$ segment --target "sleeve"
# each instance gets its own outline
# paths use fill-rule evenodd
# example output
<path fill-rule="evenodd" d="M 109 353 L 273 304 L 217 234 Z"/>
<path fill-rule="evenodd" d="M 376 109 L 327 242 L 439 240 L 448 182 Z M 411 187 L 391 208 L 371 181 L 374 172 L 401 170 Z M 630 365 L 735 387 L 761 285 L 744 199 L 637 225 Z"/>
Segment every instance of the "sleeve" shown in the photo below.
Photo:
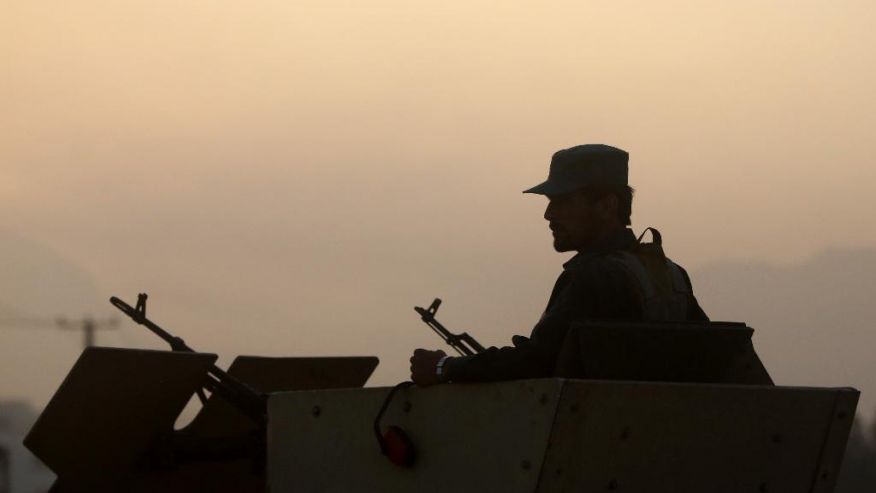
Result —
<path fill-rule="evenodd" d="M 448 381 L 459 382 L 493 381 L 516 379 L 549 377 L 553 372 L 560 349 L 570 326 L 575 321 L 585 319 L 637 319 L 642 317 L 641 305 L 628 284 L 625 273 L 615 270 L 598 272 L 590 271 L 566 271 L 559 278 L 547 310 L 533 330 L 530 338 L 515 336 L 512 340 L 515 345 L 500 348 L 492 347 L 475 355 L 447 359 L 444 369 Z"/>

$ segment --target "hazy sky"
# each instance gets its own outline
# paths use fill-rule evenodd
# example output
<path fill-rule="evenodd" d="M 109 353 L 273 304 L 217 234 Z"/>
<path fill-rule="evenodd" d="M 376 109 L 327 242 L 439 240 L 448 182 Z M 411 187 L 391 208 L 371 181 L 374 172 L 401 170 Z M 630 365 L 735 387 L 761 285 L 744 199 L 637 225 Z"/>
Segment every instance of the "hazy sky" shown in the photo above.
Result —
<path fill-rule="evenodd" d="M 384 360 L 374 381 L 385 384 L 405 377 L 409 352 L 414 346 L 438 346 L 438 340 L 418 321 L 411 307 L 444 297 L 444 323 L 495 344 L 531 330 L 565 257 L 552 252 L 541 199 L 519 193 L 544 179 L 552 151 L 580 143 L 605 142 L 630 151 L 635 228 L 660 227 L 670 255 L 692 270 L 728 259 L 755 259 L 785 266 L 804 262 L 825 249 L 876 247 L 876 205 L 870 189 L 876 182 L 873 135 L 876 124 L 876 5 L 871 1 L 673 1 L 551 2 L 549 8 L 530 2 L 363 2 L 3 1 L 0 27 L 0 239 L 6 245 L 0 307 L 37 316 L 111 314 L 107 298 L 114 294 L 132 302 L 138 290 L 151 293 L 151 315 L 196 347 L 220 352 L 225 362 L 234 354 L 378 354 Z M 0 332 L 7 360 L 0 394 L 45 401 L 78 354 L 78 335 L 10 329 Z M 122 330 L 97 336 L 105 344 L 161 347 L 128 324 Z M 44 375 L 34 383 L 8 374 Z"/>

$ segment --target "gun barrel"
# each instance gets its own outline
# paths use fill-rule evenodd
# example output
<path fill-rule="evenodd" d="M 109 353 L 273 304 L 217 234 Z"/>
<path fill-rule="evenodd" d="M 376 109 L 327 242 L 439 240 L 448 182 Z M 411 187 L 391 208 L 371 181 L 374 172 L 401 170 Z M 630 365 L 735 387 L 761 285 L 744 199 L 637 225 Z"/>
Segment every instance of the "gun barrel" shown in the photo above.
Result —
<path fill-rule="evenodd" d="M 213 364 L 208 370 L 208 377 L 205 381 L 203 387 L 207 390 L 223 398 L 263 428 L 266 424 L 266 396 L 243 382 L 231 376 L 217 366 Z M 145 314 L 145 294 L 141 294 L 139 300 L 137 308 L 132 307 L 122 300 L 114 296 L 109 299 L 111 303 L 137 323 L 144 326 L 167 342 L 174 351 L 185 352 L 196 352 L 180 338 L 174 336 L 147 318 Z"/>
<path fill-rule="evenodd" d="M 449 345 L 461 355 L 465 356 L 475 354 L 484 351 L 484 347 L 476 341 L 473 337 L 466 333 L 456 334 L 451 332 L 435 319 L 435 314 L 441 303 L 441 299 L 436 298 L 427 310 L 421 307 L 414 307 L 415 311 L 421 316 L 421 319 Z"/>
<path fill-rule="evenodd" d="M 144 326 L 152 332 L 160 337 L 171 346 L 174 351 L 181 351 L 194 352 L 194 350 L 190 347 L 180 338 L 171 334 L 156 324 L 150 321 L 145 315 L 145 303 L 142 311 L 132 307 L 121 299 L 113 296 L 109 299 L 111 303 L 137 323 Z M 141 300 L 145 300 L 145 295 L 141 295 Z"/>

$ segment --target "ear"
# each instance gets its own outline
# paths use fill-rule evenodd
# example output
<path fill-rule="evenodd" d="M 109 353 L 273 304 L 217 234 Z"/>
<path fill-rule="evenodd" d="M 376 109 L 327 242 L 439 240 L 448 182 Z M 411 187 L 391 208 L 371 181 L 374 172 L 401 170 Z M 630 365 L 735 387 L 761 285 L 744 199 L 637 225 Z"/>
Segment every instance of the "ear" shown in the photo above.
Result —
<path fill-rule="evenodd" d="M 596 202 L 595 209 L 600 219 L 606 222 L 616 220 L 619 207 L 619 198 L 613 194 L 606 195 Z"/>

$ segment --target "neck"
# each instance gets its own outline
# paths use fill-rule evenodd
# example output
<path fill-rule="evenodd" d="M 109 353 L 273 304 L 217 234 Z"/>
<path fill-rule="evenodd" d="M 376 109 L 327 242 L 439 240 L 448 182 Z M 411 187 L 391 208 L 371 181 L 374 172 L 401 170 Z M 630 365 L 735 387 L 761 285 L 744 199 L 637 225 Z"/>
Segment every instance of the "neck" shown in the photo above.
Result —
<path fill-rule="evenodd" d="M 615 224 L 611 224 L 599 229 L 589 242 L 576 250 L 580 253 L 591 250 L 602 243 L 626 230 L 625 226 Z"/>

